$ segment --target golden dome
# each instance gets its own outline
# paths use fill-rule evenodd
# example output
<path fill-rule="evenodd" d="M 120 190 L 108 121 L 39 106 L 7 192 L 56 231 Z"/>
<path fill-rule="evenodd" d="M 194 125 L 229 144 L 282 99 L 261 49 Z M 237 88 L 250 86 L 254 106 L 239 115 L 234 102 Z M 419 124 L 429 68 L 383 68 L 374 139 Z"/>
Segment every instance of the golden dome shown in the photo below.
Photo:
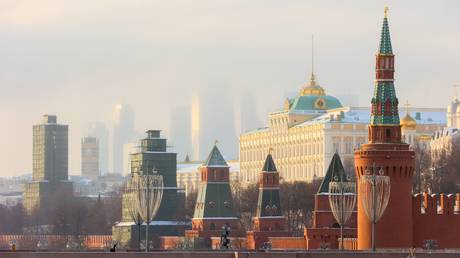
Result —
<path fill-rule="evenodd" d="M 316 83 L 316 79 L 314 74 L 312 71 L 310 78 L 310 82 L 306 86 L 301 89 L 300 94 L 301 96 L 310 95 L 325 95 L 325 91 L 324 90 L 321 86 Z"/>
<path fill-rule="evenodd" d="M 407 113 L 405 117 L 401 119 L 400 124 L 403 130 L 404 129 L 409 129 L 415 130 L 416 128 L 417 123 L 415 119 L 414 119 L 408 114 Z"/>

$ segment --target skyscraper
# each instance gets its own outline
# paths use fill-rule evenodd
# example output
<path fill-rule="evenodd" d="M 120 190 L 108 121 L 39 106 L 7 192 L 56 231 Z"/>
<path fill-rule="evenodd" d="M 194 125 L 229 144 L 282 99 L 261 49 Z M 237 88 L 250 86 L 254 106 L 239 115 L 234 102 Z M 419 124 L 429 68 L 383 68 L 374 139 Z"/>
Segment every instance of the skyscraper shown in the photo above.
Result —
<path fill-rule="evenodd" d="M 111 149 L 112 149 L 111 156 L 112 168 L 112 172 L 120 174 L 123 172 L 123 145 L 127 143 L 131 142 L 134 135 L 134 113 L 132 109 L 129 105 L 117 104 L 115 107 L 113 119 L 112 144 Z"/>
<path fill-rule="evenodd" d="M 68 194 L 72 194 L 72 184 L 68 180 L 68 125 L 57 124 L 57 117 L 54 115 L 45 115 L 41 124 L 33 125 L 33 181 L 25 185 L 24 196 L 24 206 L 28 214 L 39 208 L 46 210 L 48 201 L 51 195 L 56 193 L 56 191 L 61 190 Z"/>
<path fill-rule="evenodd" d="M 35 125 L 33 127 L 33 179 L 38 181 L 43 180 L 51 181 L 66 180 L 68 179 L 68 125 L 57 124 L 57 117 L 54 115 L 44 115 L 43 119 L 41 124 Z"/>
<path fill-rule="evenodd" d="M 105 175 L 108 171 L 109 149 L 109 133 L 107 127 L 104 123 L 100 122 L 91 122 L 88 129 L 87 135 L 93 137 L 97 139 L 99 143 L 99 170 L 101 175 Z"/>
<path fill-rule="evenodd" d="M 97 179 L 100 175 L 99 164 L 99 142 L 97 138 L 88 136 L 83 138 L 81 142 L 81 173 L 83 177 L 89 178 L 93 180 Z"/>
<path fill-rule="evenodd" d="M 186 106 L 176 107 L 172 110 L 172 114 L 170 128 L 170 134 L 169 138 L 172 139 L 168 142 L 173 146 L 175 152 L 177 152 L 179 162 L 184 161 L 187 155 L 192 155 L 191 132 L 192 125 L 191 120 L 192 115 L 190 109 L 190 105 Z"/>
<path fill-rule="evenodd" d="M 191 136 L 192 152 L 191 154 L 192 160 L 200 160 L 200 103 L 197 95 L 195 94 L 194 94 L 192 99 L 191 114 Z"/>

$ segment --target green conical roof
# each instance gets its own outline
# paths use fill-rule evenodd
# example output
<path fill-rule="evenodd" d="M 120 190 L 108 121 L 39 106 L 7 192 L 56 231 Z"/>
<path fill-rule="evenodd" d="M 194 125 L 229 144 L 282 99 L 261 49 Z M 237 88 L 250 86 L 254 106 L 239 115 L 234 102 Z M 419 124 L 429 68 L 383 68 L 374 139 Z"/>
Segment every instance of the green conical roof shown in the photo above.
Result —
<path fill-rule="evenodd" d="M 233 202 L 230 185 L 230 183 L 220 184 L 201 182 L 199 186 L 198 191 L 196 203 L 195 207 L 194 218 L 210 218 L 214 217 L 223 218 L 236 218 L 236 214 L 233 208 Z"/>
<path fill-rule="evenodd" d="M 267 172 L 276 172 L 277 170 L 273 159 L 271 154 L 268 154 L 265 161 L 262 171 Z"/>
<path fill-rule="evenodd" d="M 385 15 L 383 22 L 383 24 L 381 34 L 379 50 L 379 54 L 393 54 L 392 49 L 390 34 L 389 29 L 388 19 Z"/>
<path fill-rule="evenodd" d="M 322 182 L 318 191 L 318 194 L 323 193 L 329 193 L 329 183 L 333 181 L 339 181 L 341 177 L 343 182 L 349 181 L 347 180 L 347 176 L 345 172 L 345 171 L 340 158 L 339 154 L 336 152 L 333 156 L 325 176 Z"/>
<path fill-rule="evenodd" d="M 221 153 L 217 147 L 215 144 L 204 164 L 202 165 L 205 166 L 228 166 L 227 162 L 226 162 Z"/>

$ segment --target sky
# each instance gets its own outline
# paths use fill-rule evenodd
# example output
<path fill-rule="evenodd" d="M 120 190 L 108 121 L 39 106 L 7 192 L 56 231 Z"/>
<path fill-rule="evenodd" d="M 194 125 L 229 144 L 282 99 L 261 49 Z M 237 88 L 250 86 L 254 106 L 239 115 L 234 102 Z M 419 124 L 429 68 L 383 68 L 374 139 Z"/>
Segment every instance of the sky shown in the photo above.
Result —
<path fill-rule="evenodd" d="M 389 20 L 394 52 L 396 56 L 396 90 L 401 103 L 408 101 L 416 107 L 446 107 L 454 95 L 453 84 L 460 84 L 460 2 L 456 0 L 355 1 L 257 0 L 196 0 L 192 1 L 120 0 L 1 0 L 0 5 L 0 114 L 0 176 L 13 176 L 30 172 L 32 165 L 32 125 L 39 122 L 44 113 L 56 114 L 60 123 L 69 124 L 70 174 L 80 174 L 80 141 L 89 122 L 101 121 L 110 125 L 114 106 L 118 103 L 130 103 L 136 115 L 135 128 L 140 131 L 150 128 L 158 128 L 169 132 L 171 110 L 190 102 L 193 94 L 199 95 L 200 100 L 211 99 L 234 103 L 250 95 L 259 120 L 266 124 L 268 113 L 282 108 L 285 96 L 297 92 L 306 82 L 311 71 L 311 35 L 315 38 L 315 72 L 318 80 L 328 94 L 344 98 L 344 104 L 367 106 L 373 89 L 374 58 L 378 45 L 384 6 L 389 5 Z M 217 116 L 227 120 L 230 115 L 223 112 Z M 206 108 L 204 114 L 213 112 L 213 108 Z M 238 142 L 232 147 L 236 153 Z"/>

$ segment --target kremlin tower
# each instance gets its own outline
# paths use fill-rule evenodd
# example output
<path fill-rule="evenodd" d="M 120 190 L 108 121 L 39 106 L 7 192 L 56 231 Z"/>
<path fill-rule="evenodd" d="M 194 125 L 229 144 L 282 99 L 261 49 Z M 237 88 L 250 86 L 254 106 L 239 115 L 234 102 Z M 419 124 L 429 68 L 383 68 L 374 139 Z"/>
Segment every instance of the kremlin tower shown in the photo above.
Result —
<path fill-rule="evenodd" d="M 258 203 L 255 217 L 253 217 L 253 230 L 247 233 L 247 245 L 248 249 L 260 249 L 264 243 L 268 241 L 268 237 L 286 237 L 291 236 L 287 230 L 287 223 L 286 219 L 282 214 L 280 199 L 279 174 L 276 168 L 272 155 L 269 153 L 267 156 L 262 170 L 259 174 L 259 190 Z"/>
<path fill-rule="evenodd" d="M 413 234 L 411 182 L 414 171 L 414 152 L 410 150 L 409 145 L 401 141 L 401 129 L 398 111 L 398 100 L 396 96 L 394 85 L 394 55 L 392 49 L 387 14 L 388 8 L 385 8 L 385 16 L 383 20 L 379 50 L 376 56 L 376 76 L 373 97 L 371 103 L 371 119 L 368 129 L 368 143 L 362 145 L 360 149 L 355 152 L 355 169 L 357 180 L 367 173 L 383 171 L 385 175 L 390 177 L 391 193 L 388 205 L 380 221 L 376 224 L 375 239 L 377 248 L 405 248 L 413 246 Z M 372 222 L 367 218 L 362 206 L 362 189 L 358 188 L 358 249 L 370 249 L 372 241 Z"/>
<path fill-rule="evenodd" d="M 218 148 L 215 144 L 204 164 L 200 168 L 201 180 L 198 191 L 194 214 L 192 221 L 192 229 L 187 231 L 185 235 L 190 238 L 204 238 L 207 245 L 209 245 L 212 237 L 221 237 L 222 227 L 226 226 L 231 228 L 231 236 L 238 236 L 243 234 L 239 229 L 240 223 L 233 208 L 233 202 L 229 180 L 229 167 Z"/>

